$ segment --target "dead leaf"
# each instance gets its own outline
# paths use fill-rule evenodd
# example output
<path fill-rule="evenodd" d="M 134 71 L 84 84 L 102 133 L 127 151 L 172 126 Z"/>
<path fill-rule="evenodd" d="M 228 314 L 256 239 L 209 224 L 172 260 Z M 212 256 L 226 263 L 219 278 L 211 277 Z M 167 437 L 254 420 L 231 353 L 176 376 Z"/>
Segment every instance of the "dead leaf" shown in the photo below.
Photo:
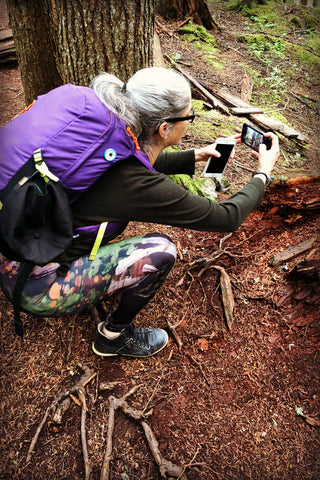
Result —
<path fill-rule="evenodd" d="M 310 425 L 317 427 L 320 427 L 320 421 L 312 417 L 310 417 L 306 416 L 305 418 L 307 423 Z"/>

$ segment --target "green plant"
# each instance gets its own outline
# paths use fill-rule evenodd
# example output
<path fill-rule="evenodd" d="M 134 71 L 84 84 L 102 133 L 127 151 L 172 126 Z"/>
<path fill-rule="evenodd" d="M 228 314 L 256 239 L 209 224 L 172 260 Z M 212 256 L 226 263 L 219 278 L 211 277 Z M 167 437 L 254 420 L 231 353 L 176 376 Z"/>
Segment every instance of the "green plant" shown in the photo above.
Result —
<path fill-rule="evenodd" d="M 271 74 L 263 80 L 267 83 L 273 88 L 285 87 L 286 83 L 283 76 L 280 68 L 276 66 L 271 68 Z"/>

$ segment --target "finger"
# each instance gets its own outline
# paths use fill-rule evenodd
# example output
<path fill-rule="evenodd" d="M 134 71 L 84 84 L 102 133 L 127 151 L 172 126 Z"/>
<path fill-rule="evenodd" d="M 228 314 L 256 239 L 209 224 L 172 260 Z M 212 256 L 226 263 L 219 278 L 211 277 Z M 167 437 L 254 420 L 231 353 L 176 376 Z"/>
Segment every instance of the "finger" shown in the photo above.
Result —
<path fill-rule="evenodd" d="M 259 154 L 262 154 L 266 152 L 266 145 L 262 143 L 261 143 L 259 147 Z"/>

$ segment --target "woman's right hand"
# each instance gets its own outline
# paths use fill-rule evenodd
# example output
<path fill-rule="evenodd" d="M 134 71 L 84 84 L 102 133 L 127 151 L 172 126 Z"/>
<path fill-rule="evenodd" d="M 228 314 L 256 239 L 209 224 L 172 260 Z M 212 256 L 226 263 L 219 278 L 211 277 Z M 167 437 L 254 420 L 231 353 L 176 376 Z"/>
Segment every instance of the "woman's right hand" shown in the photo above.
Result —
<path fill-rule="evenodd" d="M 271 148 L 267 151 L 265 143 L 260 145 L 259 153 L 257 152 L 252 152 L 252 154 L 258 158 L 258 170 L 266 173 L 270 175 L 279 157 L 280 151 L 278 136 L 273 133 L 269 132 L 264 134 L 266 137 L 270 137 L 272 140 L 272 144 Z"/>

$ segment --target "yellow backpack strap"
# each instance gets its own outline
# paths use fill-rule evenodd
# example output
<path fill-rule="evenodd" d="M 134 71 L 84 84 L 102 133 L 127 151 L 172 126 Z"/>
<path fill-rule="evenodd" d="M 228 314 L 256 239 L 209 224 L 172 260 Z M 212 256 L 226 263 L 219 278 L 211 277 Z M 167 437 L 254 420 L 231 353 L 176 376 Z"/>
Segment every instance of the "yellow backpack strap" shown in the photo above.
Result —
<path fill-rule="evenodd" d="M 40 148 L 36 150 L 35 150 L 33 154 L 34 161 L 35 163 L 35 167 L 47 183 L 50 180 L 57 182 L 59 181 L 59 178 L 52 173 L 47 166 L 44 161 L 42 157 L 42 153 Z"/>
<path fill-rule="evenodd" d="M 91 260 L 91 261 L 95 259 L 97 253 L 102 241 L 108 222 L 104 222 L 100 224 L 98 232 L 93 246 L 89 256 L 89 260 Z"/>

